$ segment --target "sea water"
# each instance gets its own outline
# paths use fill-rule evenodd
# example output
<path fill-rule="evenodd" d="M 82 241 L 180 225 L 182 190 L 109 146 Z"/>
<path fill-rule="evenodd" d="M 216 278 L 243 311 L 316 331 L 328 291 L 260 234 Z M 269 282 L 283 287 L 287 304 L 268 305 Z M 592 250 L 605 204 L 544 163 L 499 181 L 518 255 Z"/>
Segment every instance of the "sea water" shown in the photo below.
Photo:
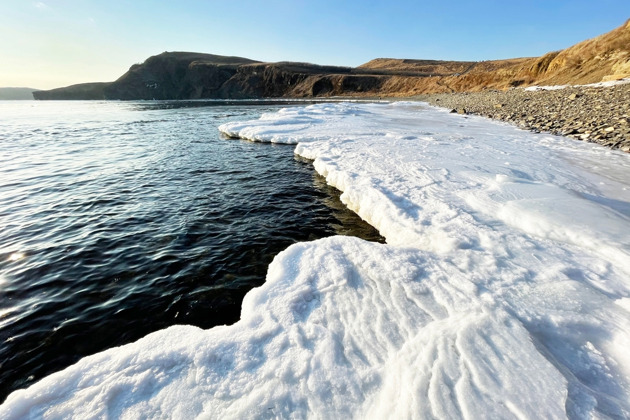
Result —
<path fill-rule="evenodd" d="M 241 103 L 207 102 L 35 102 L 0 101 L 0 385 L 0 402 L 11 392 L 98 351 L 131 342 L 151 332 L 176 324 L 190 324 L 205 328 L 237 321 L 242 299 L 247 290 L 263 283 L 271 258 L 291 244 L 341 233 L 379 240 L 377 232 L 340 204 L 337 192 L 316 175 L 308 161 L 296 159 L 292 147 L 256 143 L 222 138 L 216 126 L 233 120 L 250 119 L 280 109 L 281 105 L 268 102 Z"/>

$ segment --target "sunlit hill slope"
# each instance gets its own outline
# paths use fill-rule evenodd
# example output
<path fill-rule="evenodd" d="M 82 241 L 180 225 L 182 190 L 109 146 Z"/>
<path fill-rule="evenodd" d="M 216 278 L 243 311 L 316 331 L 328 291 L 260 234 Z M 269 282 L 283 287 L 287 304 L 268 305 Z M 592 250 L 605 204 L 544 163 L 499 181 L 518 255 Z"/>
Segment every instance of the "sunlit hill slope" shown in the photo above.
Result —
<path fill-rule="evenodd" d="M 309 97 L 345 96 L 412 96 L 418 94 L 475 91 L 534 85 L 583 84 L 630 77 L 630 19 L 624 24 L 608 33 L 577 44 L 564 50 L 548 53 L 540 57 L 474 62 L 377 58 L 356 68 L 287 62 L 265 63 L 239 57 L 230 57 L 188 52 L 167 52 L 151 57 L 141 64 L 135 64 L 115 82 L 85 84 L 32 93 L 36 99 L 189 99 L 222 98 Z"/>

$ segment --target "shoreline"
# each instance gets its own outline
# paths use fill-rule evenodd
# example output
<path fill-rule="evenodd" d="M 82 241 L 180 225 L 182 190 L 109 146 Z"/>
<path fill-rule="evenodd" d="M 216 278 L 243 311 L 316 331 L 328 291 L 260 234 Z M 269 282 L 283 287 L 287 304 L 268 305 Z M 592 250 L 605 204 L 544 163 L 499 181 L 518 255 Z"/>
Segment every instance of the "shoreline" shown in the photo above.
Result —
<path fill-rule="evenodd" d="M 489 91 L 466 93 L 452 93 L 419 95 L 409 98 L 444 108 L 448 108 L 457 113 L 478 115 L 509 123 L 534 132 L 544 132 L 568 137 L 578 140 L 594 143 L 613 149 L 630 152 L 630 83 L 599 87 L 587 86 L 569 86 L 561 89 L 545 90 L 536 90 L 514 89 L 506 91 Z"/>
<path fill-rule="evenodd" d="M 216 128 L 228 136 L 263 142 L 297 144 L 295 154 L 311 161 L 328 185 L 340 189 L 342 203 L 384 233 L 386 245 L 337 236 L 294 244 L 277 255 L 269 266 L 264 284 L 250 291 L 243 300 L 240 322 L 207 330 L 181 325 L 157 331 L 135 342 L 98 353 L 9 396 L 0 409 L 0 417 L 17 420 L 27 416 L 64 417 L 132 416 L 141 411 L 148 417 L 159 417 L 165 413 L 185 413 L 187 417 L 361 417 L 430 417 L 437 412 L 455 418 L 463 406 L 470 417 L 482 417 L 489 412 L 505 418 L 517 412 L 528 418 L 561 418 L 576 412 L 593 417 L 630 412 L 624 380 L 628 362 L 623 353 L 630 329 L 626 281 L 630 268 L 624 231 L 629 221 L 614 207 L 628 198 L 627 177 L 599 190 L 595 175 L 583 174 L 578 163 L 559 158 L 553 149 L 570 156 L 600 157 L 603 151 L 558 137 L 559 149 L 551 142 L 530 141 L 533 134 L 476 118 L 455 118 L 435 108 L 421 109 L 434 118 L 423 118 L 414 104 L 337 104 L 285 110 L 256 120 L 228 122 Z M 601 163 L 603 172 L 614 172 L 629 156 L 605 151 L 610 158 Z"/>
<path fill-rule="evenodd" d="M 484 116 L 494 120 L 506 122 L 521 128 L 538 133 L 543 132 L 597 144 L 615 150 L 630 153 L 630 82 L 611 86 L 581 85 L 561 87 L 553 86 L 530 90 L 516 88 L 505 91 L 489 90 L 478 92 L 458 92 L 425 94 L 403 97 L 393 97 L 385 95 L 347 95 L 323 97 L 275 97 L 252 99 L 188 99 L 158 100 L 158 102 L 207 102 L 261 105 L 286 103 L 288 105 L 343 102 L 387 102 L 414 101 L 423 102 L 433 106 L 449 109 L 454 113 Z"/>

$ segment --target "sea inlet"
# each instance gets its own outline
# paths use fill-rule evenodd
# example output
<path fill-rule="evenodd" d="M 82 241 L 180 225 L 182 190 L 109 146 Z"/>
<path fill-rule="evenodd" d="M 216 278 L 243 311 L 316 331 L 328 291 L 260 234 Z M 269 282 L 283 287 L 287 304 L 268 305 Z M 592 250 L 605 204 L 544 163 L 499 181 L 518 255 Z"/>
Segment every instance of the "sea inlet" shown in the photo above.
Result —
<path fill-rule="evenodd" d="M 339 193 L 314 172 L 310 162 L 294 157 L 294 146 L 265 144 L 222 138 L 216 127 L 228 121 L 251 119 L 268 112 L 303 103 L 217 101 L 165 102 L 0 101 L 0 139 L 3 151 L 0 155 L 0 368 L 0 403 L 14 390 L 27 387 L 48 374 L 63 369 L 87 355 L 130 342 L 173 324 L 188 324 L 206 328 L 238 321 L 244 293 L 264 282 L 267 268 L 273 257 L 293 243 L 341 234 L 383 242 L 383 237 L 339 202 Z"/>

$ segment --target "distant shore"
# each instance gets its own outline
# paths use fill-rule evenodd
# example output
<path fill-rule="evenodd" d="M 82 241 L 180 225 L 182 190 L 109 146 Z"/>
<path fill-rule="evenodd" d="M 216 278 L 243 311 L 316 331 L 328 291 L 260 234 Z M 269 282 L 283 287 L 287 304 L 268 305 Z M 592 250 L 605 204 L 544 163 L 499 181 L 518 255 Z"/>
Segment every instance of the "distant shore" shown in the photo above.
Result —
<path fill-rule="evenodd" d="M 544 132 L 571 137 L 579 140 L 591 142 L 630 153 L 630 83 L 613 86 L 599 87 L 575 86 L 551 90 L 535 90 L 513 89 L 506 91 L 489 91 L 470 93 L 453 93 L 420 95 L 413 98 L 436 106 L 449 108 L 458 113 L 480 115 L 514 124 L 526 129 L 538 132 Z"/>

